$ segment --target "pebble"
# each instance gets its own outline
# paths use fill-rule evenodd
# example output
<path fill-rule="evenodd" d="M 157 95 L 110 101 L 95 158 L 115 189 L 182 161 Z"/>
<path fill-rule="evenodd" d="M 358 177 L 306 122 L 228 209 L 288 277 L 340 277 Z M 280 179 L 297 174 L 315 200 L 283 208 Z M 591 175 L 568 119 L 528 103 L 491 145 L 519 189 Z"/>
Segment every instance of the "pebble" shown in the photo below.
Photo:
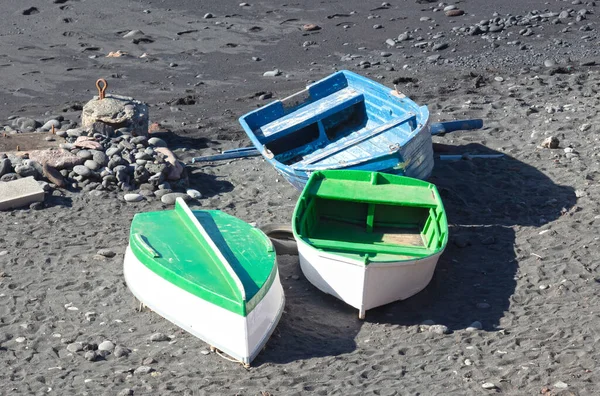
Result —
<path fill-rule="evenodd" d="M 208 355 L 211 353 L 207 350 L 202 350 L 199 352 L 203 355 Z"/>
<path fill-rule="evenodd" d="M 481 330 L 483 326 L 482 326 L 481 322 L 477 321 L 476 321 L 472 323 L 466 328 L 466 331 L 470 331 L 470 332 L 478 330 Z"/>
<path fill-rule="evenodd" d="M 147 366 L 151 364 L 156 363 L 156 361 L 155 359 L 151 357 L 148 357 L 144 359 L 143 358 L 142 365 Z"/>
<path fill-rule="evenodd" d="M 18 343 L 22 343 L 26 341 L 26 338 L 21 336 L 22 337 L 18 337 L 14 340 Z"/>
<path fill-rule="evenodd" d="M 282 74 L 280 70 L 277 69 L 273 69 L 275 70 L 264 72 L 263 75 L 265 77 L 274 77 L 278 76 Z"/>
<path fill-rule="evenodd" d="M 544 66 L 548 68 L 550 68 L 556 66 L 556 62 L 554 60 L 550 59 L 546 59 L 544 62 Z"/>
<path fill-rule="evenodd" d="M 113 355 L 118 358 L 123 357 L 125 357 L 129 355 L 131 351 L 129 349 L 122 346 L 116 346 L 113 352 Z"/>
<path fill-rule="evenodd" d="M 489 304 L 484 302 L 482 303 L 477 303 L 476 306 L 478 309 L 488 309 L 492 306 Z"/>
<path fill-rule="evenodd" d="M 403 32 L 405 33 L 401 33 L 397 38 L 398 42 L 401 42 L 406 41 L 410 39 L 410 36 L 408 32 Z"/>
<path fill-rule="evenodd" d="M 202 17 L 205 19 L 209 19 L 214 18 L 214 15 L 211 13 L 207 13 Z"/>
<path fill-rule="evenodd" d="M 306 24 L 301 28 L 305 31 L 313 31 L 320 30 L 321 28 L 321 27 L 315 24 Z"/>
<path fill-rule="evenodd" d="M 89 159 L 84 162 L 84 166 L 93 171 L 98 170 L 101 168 L 101 165 L 96 162 L 96 161 Z"/>
<path fill-rule="evenodd" d="M 134 395 L 134 394 L 133 390 L 129 388 L 124 388 L 126 389 L 123 389 L 117 393 L 117 396 L 130 396 Z"/>
<path fill-rule="evenodd" d="M 110 258 L 114 257 L 116 254 L 115 252 L 109 249 L 102 249 L 98 250 L 97 254 Z"/>
<path fill-rule="evenodd" d="M 186 192 L 186 194 L 190 196 L 190 197 L 194 199 L 198 199 L 202 198 L 202 194 L 198 191 L 194 189 L 188 189 Z"/>
<path fill-rule="evenodd" d="M 152 146 L 159 147 L 167 147 L 167 143 L 163 140 L 159 138 L 155 137 L 150 137 L 152 138 L 148 139 L 148 144 Z"/>
<path fill-rule="evenodd" d="M 554 149 L 558 148 L 560 143 L 559 139 L 553 136 L 550 136 L 543 141 L 541 146 L 544 148 Z"/>
<path fill-rule="evenodd" d="M 168 205 L 172 205 L 175 204 L 177 198 L 181 197 L 183 200 L 187 202 L 190 198 L 190 196 L 184 193 L 170 193 L 163 195 L 161 198 L 161 202 Z"/>
<path fill-rule="evenodd" d="M 435 51 L 438 51 L 443 50 L 448 48 L 450 46 L 446 43 L 440 43 L 435 45 L 434 45 L 432 49 Z"/>
<path fill-rule="evenodd" d="M 144 199 L 142 195 L 137 193 L 132 193 L 128 194 L 125 194 L 124 196 L 124 200 L 127 202 L 138 202 L 143 200 Z"/>
<path fill-rule="evenodd" d="M 568 384 L 565 383 L 561 381 L 557 381 L 557 382 L 553 384 L 553 387 L 560 389 L 564 389 L 568 388 Z"/>
<path fill-rule="evenodd" d="M 504 78 L 500 76 L 496 76 L 495 78 L 494 76 L 494 80 L 498 82 L 503 82 L 504 80 Z"/>
<path fill-rule="evenodd" d="M 56 129 L 60 128 L 61 124 L 60 121 L 59 121 L 55 119 L 52 119 L 48 121 L 40 128 L 44 131 L 50 131 L 53 125 Z"/>
<path fill-rule="evenodd" d="M 167 340 L 171 339 L 166 335 L 162 333 L 158 332 L 151 335 L 153 336 L 150 337 L 150 341 L 155 342 L 169 341 Z"/>
<path fill-rule="evenodd" d="M 78 342 L 74 342 L 67 345 L 66 349 L 70 352 L 75 353 L 83 350 L 83 346 L 82 343 Z"/>
<path fill-rule="evenodd" d="M 492 383 L 488 382 L 487 382 L 483 384 L 482 383 L 482 388 L 487 389 L 489 390 L 497 388 L 496 387 L 496 385 Z"/>
<path fill-rule="evenodd" d="M 388 39 L 384 42 L 388 45 L 391 46 L 395 46 L 396 44 L 396 42 L 392 39 Z"/>
<path fill-rule="evenodd" d="M 444 325 L 431 325 L 429 328 L 429 332 L 442 335 L 451 333 L 448 327 Z"/>
<path fill-rule="evenodd" d="M 445 11 L 445 15 L 449 17 L 452 17 L 464 15 L 464 11 L 462 10 L 457 9 L 453 9 L 451 10 Z"/>
<path fill-rule="evenodd" d="M 111 341 L 107 340 L 104 341 L 98 345 L 98 350 L 102 351 L 106 351 L 111 352 L 114 350 L 115 346 Z"/>
<path fill-rule="evenodd" d="M 139 375 L 148 374 L 154 371 L 154 370 L 152 367 L 148 366 L 140 366 L 134 370 L 134 375 Z"/>
<path fill-rule="evenodd" d="M 83 165 L 77 165 L 73 167 L 73 171 L 77 174 L 83 177 L 87 177 L 91 175 L 92 171 L 87 167 Z"/>
<path fill-rule="evenodd" d="M 455 5 L 450 5 L 446 6 L 443 10 L 445 12 L 457 9 L 457 6 Z"/>
<path fill-rule="evenodd" d="M 84 357 L 86 360 L 91 361 L 95 361 L 97 357 L 96 352 L 92 350 L 88 350 L 85 354 Z"/>
<path fill-rule="evenodd" d="M 466 366 L 470 366 L 472 365 L 472 361 L 470 359 L 466 359 L 465 358 L 464 363 Z"/>

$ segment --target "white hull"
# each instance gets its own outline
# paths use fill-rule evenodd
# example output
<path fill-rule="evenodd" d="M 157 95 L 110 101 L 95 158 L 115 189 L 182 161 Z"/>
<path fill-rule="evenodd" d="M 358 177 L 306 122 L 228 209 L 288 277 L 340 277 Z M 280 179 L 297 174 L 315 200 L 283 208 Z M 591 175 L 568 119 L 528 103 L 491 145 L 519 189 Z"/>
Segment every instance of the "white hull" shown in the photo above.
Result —
<path fill-rule="evenodd" d="M 359 310 L 359 318 L 364 319 L 366 310 L 410 297 L 425 288 L 431 279 L 441 252 L 429 257 L 405 261 L 382 263 L 370 263 L 365 266 L 363 262 L 332 254 L 319 251 L 302 240 L 297 240 L 300 265 L 305 276 L 313 285 L 322 291 L 336 297 Z"/>
<path fill-rule="evenodd" d="M 178 326 L 243 363 L 248 364 L 255 358 L 267 341 L 278 323 L 284 308 L 285 299 L 278 272 L 269 290 L 263 298 L 246 317 L 237 314 L 208 302 L 176 286 L 157 275 L 139 261 L 128 246 L 125 256 L 124 265 L 124 274 L 127 285 L 137 299 L 152 310 Z"/>

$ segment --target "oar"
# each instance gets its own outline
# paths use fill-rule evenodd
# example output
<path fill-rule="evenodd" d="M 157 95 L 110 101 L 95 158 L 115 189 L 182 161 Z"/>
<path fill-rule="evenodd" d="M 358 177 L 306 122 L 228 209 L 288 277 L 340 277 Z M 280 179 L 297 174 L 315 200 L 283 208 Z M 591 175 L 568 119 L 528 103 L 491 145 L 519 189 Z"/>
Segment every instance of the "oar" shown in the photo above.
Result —
<path fill-rule="evenodd" d="M 434 123 L 430 125 L 430 133 L 433 135 L 441 135 L 452 132 L 460 130 L 470 130 L 479 129 L 483 127 L 483 119 L 469 119 L 465 120 L 448 121 L 444 122 Z"/>
<path fill-rule="evenodd" d="M 214 161 L 247 157 L 260 155 L 259 151 L 252 147 L 243 147 L 245 148 L 233 149 L 224 151 L 222 154 L 192 158 L 191 163 L 209 161 Z"/>

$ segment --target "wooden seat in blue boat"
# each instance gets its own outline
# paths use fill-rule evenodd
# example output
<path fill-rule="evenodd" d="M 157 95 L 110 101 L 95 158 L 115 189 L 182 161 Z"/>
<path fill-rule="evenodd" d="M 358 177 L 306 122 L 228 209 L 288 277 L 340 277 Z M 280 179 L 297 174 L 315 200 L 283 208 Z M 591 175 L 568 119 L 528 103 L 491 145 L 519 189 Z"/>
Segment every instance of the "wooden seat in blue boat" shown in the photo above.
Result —
<path fill-rule="evenodd" d="M 275 120 L 255 131 L 256 136 L 261 138 L 262 144 L 267 144 L 283 136 L 303 128 L 320 120 L 345 109 L 364 100 L 363 94 L 351 88 L 347 87 L 331 94 L 321 99 L 315 101 L 281 118 Z"/>
<path fill-rule="evenodd" d="M 294 169 L 302 169 L 302 168 L 316 163 L 326 158 L 343 151 L 351 147 L 388 131 L 389 130 L 407 122 L 414 121 L 416 120 L 416 114 L 409 112 L 403 117 L 393 119 L 383 124 L 359 133 L 353 134 L 345 138 L 341 139 L 337 142 L 322 149 L 316 151 L 306 156 L 305 159 L 294 165 L 293 166 Z"/>

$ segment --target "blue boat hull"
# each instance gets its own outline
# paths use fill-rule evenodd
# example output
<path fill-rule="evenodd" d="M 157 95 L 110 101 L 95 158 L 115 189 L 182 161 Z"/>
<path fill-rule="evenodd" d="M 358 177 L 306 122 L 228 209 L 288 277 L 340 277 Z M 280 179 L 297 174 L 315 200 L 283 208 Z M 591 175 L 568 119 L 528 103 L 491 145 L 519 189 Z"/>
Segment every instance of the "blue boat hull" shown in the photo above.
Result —
<path fill-rule="evenodd" d="M 420 106 L 396 91 L 351 72 L 340 71 L 309 86 L 303 91 L 249 113 L 240 118 L 240 123 L 256 148 L 273 167 L 291 184 L 299 190 L 303 189 L 311 173 L 327 169 L 349 169 L 385 172 L 423 179 L 429 176 L 433 168 L 433 153 L 427 106 Z"/>

